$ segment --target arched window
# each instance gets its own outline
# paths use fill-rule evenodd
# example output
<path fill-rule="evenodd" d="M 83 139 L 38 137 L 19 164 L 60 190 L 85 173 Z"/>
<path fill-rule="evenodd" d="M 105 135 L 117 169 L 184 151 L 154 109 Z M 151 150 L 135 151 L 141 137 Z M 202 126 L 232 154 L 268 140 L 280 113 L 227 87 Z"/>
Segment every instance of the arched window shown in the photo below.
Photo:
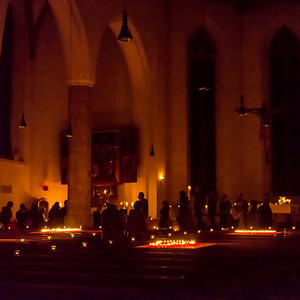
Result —
<path fill-rule="evenodd" d="M 273 194 L 278 195 L 300 195 L 300 181 L 299 177 L 300 171 L 300 71 L 299 42 L 293 32 L 286 28 L 283 28 L 277 32 L 272 41 L 270 47 L 270 99 L 272 110 L 278 112 L 273 114 L 272 119 L 271 135 L 272 139 L 271 145 L 272 157 L 272 186 Z"/>
<path fill-rule="evenodd" d="M 8 7 L 5 25 L 2 40 L 2 45 L 0 61 L 0 157 L 5 158 L 11 158 L 11 135 L 10 131 L 11 103 L 11 86 L 12 68 L 13 32 L 13 28 L 12 15 L 10 7 Z"/>
<path fill-rule="evenodd" d="M 202 193 L 207 193 L 208 191 L 216 189 L 216 156 L 215 133 L 215 92 L 215 58 L 216 54 L 215 45 L 208 33 L 204 30 L 200 30 L 191 39 L 188 47 L 189 53 L 189 109 L 190 149 L 190 174 L 191 184 L 199 187 Z"/>

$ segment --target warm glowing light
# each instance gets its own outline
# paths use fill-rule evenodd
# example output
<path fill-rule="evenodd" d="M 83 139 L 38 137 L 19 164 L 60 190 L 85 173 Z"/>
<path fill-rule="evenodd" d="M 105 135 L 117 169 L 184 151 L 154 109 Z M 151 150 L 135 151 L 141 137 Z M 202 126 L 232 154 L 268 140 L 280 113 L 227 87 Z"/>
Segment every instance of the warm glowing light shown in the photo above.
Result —
<path fill-rule="evenodd" d="M 75 232 L 79 232 L 83 229 L 79 228 L 45 228 L 41 230 L 41 232 L 46 233 L 62 233 Z"/>
<path fill-rule="evenodd" d="M 163 181 L 165 178 L 162 172 L 161 174 L 160 172 L 159 177 L 159 181 Z"/>
<path fill-rule="evenodd" d="M 82 229 L 82 226 L 78 227 L 81 229 Z"/>
<path fill-rule="evenodd" d="M 75 235 L 73 233 L 70 235 L 72 239 L 73 238 L 74 238 Z"/>
<path fill-rule="evenodd" d="M 12 227 L 8 227 L 9 231 L 11 228 Z"/>
<path fill-rule="evenodd" d="M 172 228 L 172 226 L 169 226 L 170 231 Z"/>
<path fill-rule="evenodd" d="M 251 225 L 250 227 L 251 231 L 253 228 Z"/>
<path fill-rule="evenodd" d="M 188 191 L 191 191 L 191 186 L 189 184 L 188 189 Z"/>
<path fill-rule="evenodd" d="M 56 245 L 51 245 L 51 250 L 54 251 L 56 250 Z"/>
<path fill-rule="evenodd" d="M 61 203 L 59 203 L 59 206 L 62 207 L 64 205 Z"/>
<path fill-rule="evenodd" d="M 156 237 L 153 235 L 151 235 L 151 239 L 154 239 Z"/>
<path fill-rule="evenodd" d="M 82 242 L 82 247 L 85 248 L 87 247 L 87 242 Z"/>
<path fill-rule="evenodd" d="M 277 231 L 275 230 L 235 230 L 234 232 L 235 234 L 244 235 L 272 235 L 277 234 Z"/>
<path fill-rule="evenodd" d="M 19 256 L 21 251 L 18 249 L 14 251 L 14 255 L 17 256 Z"/>
<path fill-rule="evenodd" d="M 132 237 L 131 240 L 134 241 L 135 241 L 135 237 Z"/>
<path fill-rule="evenodd" d="M 212 229 L 211 227 L 210 232 L 213 232 L 213 228 Z"/>
<path fill-rule="evenodd" d="M 294 226 L 291 228 L 294 230 L 297 228 Z"/>
<path fill-rule="evenodd" d="M 206 210 L 208 207 L 207 203 L 205 206 Z"/>
<path fill-rule="evenodd" d="M 222 226 L 221 230 L 223 231 L 224 229 Z"/>
<path fill-rule="evenodd" d="M 26 228 L 28 229 L 29 227 L 27 224 Z"/>
<path fill-rule="evenodd" d="M 184 235 L 188 234 L 186 233 L 188 232 L 184 231 Z"/>
<path fill-rule="evenodd" d="M 108 241 L 110 245 L 111 244 L 114 242 L 111 240 Z"/>
<path fill-rule="evenodd" d="M 198 234 L 201 233 L 201 230 L 198 230 L 197 232 Z"/>
<path fill-rule="evenodd" d="M 234 226 L 231 226 L 231 229 L 234 229 Z"/>
<path fill-rule="evenodd" d="M 168 236 L 172 236 L 172 234 L 170 233 L 168 233 Z"/>
<path fill-rule="evenodd" d="M 278 200 L 278 204 L 280 205 L 289 204 L 291 203 L 291 199 L 288 198 L 284 196 L 280 196 Z"/>
<path fill-rule="evenodd" d="M 26 240 L 22 238 L 20 241 L 23 242 Z"/>
<path fill-rule="evenodd" d="M 99 226 L 99 229 L 102 229 L 102 226 Z"/>
<path fill-rule="evenodd" d="M 150 218 L 151 222 L 153 219 L 151 216 Z"/>
<path fill-rule="evenodd" d="M 96 236 L 96 233 L 92 233 L 93 236 Z"/>
<path fill-rule="evenodd" d="M 50 236 L 48 236 L 48 240 L 49 240 L 53 237 Z"/>
<path fill-rule="evenodd" d="M 273 228 L 272 227 L 268 227 L 269 230 Z"/>
<path fill-rule="evenodd" d="M 196 241 L 194 240 L 157 240 L 157 241 L 149 243 L 149 246 L 153 248 L 192 248 L 196 246 Z"/>

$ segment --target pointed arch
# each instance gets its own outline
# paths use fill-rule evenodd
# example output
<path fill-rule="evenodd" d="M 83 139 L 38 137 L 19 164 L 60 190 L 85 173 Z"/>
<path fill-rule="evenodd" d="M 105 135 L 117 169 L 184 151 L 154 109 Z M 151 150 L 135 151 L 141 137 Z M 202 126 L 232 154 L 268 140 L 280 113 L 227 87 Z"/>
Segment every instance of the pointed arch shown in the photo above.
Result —
<path fill-rule="evenodd" d="M 66 70 L 69 80 L 68 85 L 80 85 L 93 86 L 95 80 L 91 70 L 91 66 L 89 48 L 86 31 L 84 24 L 75 0 L 48 0 L 55 17 L 58 27 L 60 32 L 67 69 Z M 72 65 L 70 77 L 70 63 Z M 72 28 L 70 27 L 72 22 Z"/>
<path fill-rule="evenodd" d="M 190 147 L 189 151 L 190 175 L 190 181 L 193 186 L 197 185 L 204 194 L 216 188 L 216 153 L 215 114 L 215 71 L 216 49 L 215 43 L 210 34 L 204 28 L 200 28 L 191 38 L 188 43 L 188 65 L 189 107 L 189 141 Z"/>
<path fill-rule="evenodd" d="M 299 121 L 300 105 L 300 43 L 293 31 L 286 27 L 283 27 L 276 32 L 271 41 L 269 50 L 270 78 L 270 100 L 271 106 L 277 113 L 273 114 L 272 119 L 271 136 L 272 156 L 272 189 L 274 194 L 295 195 L 300 195 L 300 187 L 298 179 L 298 175 L 300 170 L 300 125 Z"/>

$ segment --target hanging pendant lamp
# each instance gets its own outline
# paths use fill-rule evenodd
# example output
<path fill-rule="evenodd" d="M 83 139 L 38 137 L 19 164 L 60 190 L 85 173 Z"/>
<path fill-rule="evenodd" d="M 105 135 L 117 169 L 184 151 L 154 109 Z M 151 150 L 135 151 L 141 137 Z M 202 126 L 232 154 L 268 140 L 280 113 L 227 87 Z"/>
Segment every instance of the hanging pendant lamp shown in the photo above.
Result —
<path fill-rule="evenodd" d="M 18 126 L 18 128 L 22 129 L 26 128 L 26 124 L 24 114 L 23 112 L 21 120 Z"/>
<path fill-rule="evenodd" d="M 125 42 L 129 42 L 133 40 L 133 37 L 129 29 L 127 19 L 127 13 L 125 9 L 123 12 L 123 20 L 120 33 L 118 36 L 118 40 L 121 41 Z"/>

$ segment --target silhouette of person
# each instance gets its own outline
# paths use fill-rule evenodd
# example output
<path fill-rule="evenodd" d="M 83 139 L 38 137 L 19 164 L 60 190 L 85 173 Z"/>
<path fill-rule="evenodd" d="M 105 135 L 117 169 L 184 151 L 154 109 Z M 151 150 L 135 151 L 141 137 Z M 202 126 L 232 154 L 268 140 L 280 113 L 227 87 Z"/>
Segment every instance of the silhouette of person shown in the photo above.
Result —
<path fill-rule="evenodd" d="M 97 210 L 93 212 L 93 220 L 94 228 L 99 229 L 99 228 L 101 225 L 101 212 L 102 206 L 98 205 L 97 208 Z"/>
<path fill-rule="evenodd" d="M 141 203 L 140 201 L 136 201 L 134 205 L 134 209 L 132 209 L 129 213 L 129 215 L 127 221 L 127 225 L 129 236 L 130 237 L 134 237 L 138 240 L 142 240 L 145 238 L 146 234 L 146 227 L 144 213 L 142 212 Z"/>
<path fill-rule="evenodd" d="M 200 192 L 200 188 L 197 186 L 195 186 L 194 189 L 191 194 L 192 199 L 194 203 L 194 214 L 197 220 L 197 228 L 200 229 L 204 229 L 203 215 L 203 211 L 205 206 L 205 196 Z"/>
<path fill-rule="evenodd" d="M 259 223 L 259 212 L 257 208 L 258 202 L 256 200 L 252 200 L 250 203 L 250 208 L 247 217 L 247 225 L 252 227 L 257 228 Z"/>
<path fill-rule="evenodd" d="M 50 210 L 48 215 L 49 221 L 49 226 L 52 227 L 57 227 L 59 225 L 60 217 L 60 209 L 59 202 L 55 202 L 51 209 Z"/>
<path fill-rule="evenodd" d="M 232 211 L 232 217 L 234 221 L 233 225 L 236 227 L 237 226 L 240 228 L 245 228 L 246 226 L 246 215 L 244 207 L 244 200 L 241 198 L 240 197 L 237 201 L 237 203 L 233 206 Z"/>
<path fill-rule="evenodd" d="M 38 203 L 38 206 L 43 218 L 43 222 L 41 223 L 46 223 L 48 218 L 49 205 L 48 201 L 44 198 L 41 198 Z"/>
<path fill-rule="evenodd" d="M 217 207 L 217 196 L 215 191 L 210 191 L 207 196 L 208 212 L 209 217 L 211 226 L 213 228 L 217 227 L 216 226 L 215 219 Z"/>
<path fill-rule="evenodd" d="M 140 206 L 141 210 L 145 217 L 146 219 L 148 216 L 148 201 L 145 197 L 143 192 L 141 192 L 138 194 L 138 198 L 141 204 Z"/>
<path fill-rule="evenodd" d="M 227 228 L 229 225 L 229 219 L 230 215 L 231 203 L 229 200 L 227 195 L 225 194 L 224 194 L 221 199 L 219 206 L 220 220 L 220 226 L 223 227 Z"/>
<path fill-rule="evenodd" d="M 59 225 L 64 225 L 65 221 L 65 217 L 67 213 L 67 205 L 68 201 L 66 199 L 64 202 L 64 206 L 60 209 L 59 214 Z"/>
<path fill-rule="evenodd" d="M 103 237 L 105 241 L 111 240 L 118 241 L 122 240 L 124 236 L 124 230 L 123 228 L 121 219 L 120 214 L 116 206 L 111 203 L 107 203 L 106 208 L 103 212 L 102 217 Z"/>
<path fill-rule="evenodd" d="M 35 229 L 40 229 L 43 223 L 43 215 L 41 211 L 38 206 L 38 202 L 36 201 L 34 201 L 31 207 L 30 213 L 30 219 L 32 224 L 32 228 Z"/>
<path fill-rule="evenodd" d="M 13 203 L 12 201 L 8 201 L 6 206 L 2 208 L 2 209 L 0 217 L 1 222 L 3 225 L 5 230 L 9 229 L 8 228 L 8 225 L 12 217 L 12 211 Z"/>
<path fill-rule="evenodd" d="M 189 205 L 188 198 L 185 191 L 180 191 L 179 194 L 179 212 L 177 217 L 177 221 L 179 224 L 180 229 L 181 231 L 186 230 L 188 229 L 189 221 Z"/>
<path fill-rule="evenodd" d="M 25 229 L 27 224 L 28 224 L 29 218 L 29 212 L 24 203 L 23 202 L 20 206 L 20 208 L 17 212 L 16 214 L 17 224 L 18 228 L 23 229 Z"/>
<path fill-rule="evenodd" d="M 163 206 L 161 210 L 160 211 L 160 215 L 159 228 L 168 228 L 169 224 L 169 205 L 168 201 L 163 201 Z"/>
<path fill-rule="evenodd" d="M 269 199 L 269 195 L 265 193 L 263 203 L 259 208 L 259 224 L 260 228 L 266 228 L 272 226 L 272 211 L 269 205 L 270 200 Z"/>

